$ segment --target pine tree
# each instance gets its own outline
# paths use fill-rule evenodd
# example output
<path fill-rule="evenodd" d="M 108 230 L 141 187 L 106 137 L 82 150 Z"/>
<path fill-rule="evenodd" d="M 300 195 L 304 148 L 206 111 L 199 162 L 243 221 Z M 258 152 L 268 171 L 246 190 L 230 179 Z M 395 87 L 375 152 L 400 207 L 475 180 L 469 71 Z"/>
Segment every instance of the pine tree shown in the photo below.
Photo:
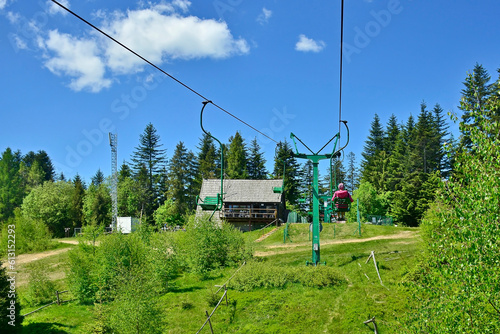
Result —
<path fill-rule="evenodd" d="M 376 113 L 373 120 L 371 123 L 371 128 L 362 153 L 362 159 L 361 163 L 362 177 L 364 178 L 368 175 L 365 175 L 365 171 L 369 169 L 373 159 L 380 151 L 384 150 L 384 131 L 380 122 L 379 116 Z"/>
<path fill-rule="evenodd" d="M 200 141 L 198 148 L 199 152 L 197 158 L 199 166 L 199 170 L 198 172 L 200 179 L 210 179 L 220 177 L 220 173 L 216 175 L 217 150 L 215 146 L 212 138 L 208 135 L 204 134 Z"/>
<path fill-rule="evenodd" d="M 235 137 L 230 138 L 230 142 L 227 157 L 227 168 L 226 172 L 229 179 L 244 179 L 248 178 L 247 165 L 247 157 L 246 146 L 243 139 L 238 130 L 234 136 Z"/>
<path fill-rule="evenodd" d="M 147 212 L 148 216 L 157 208 L 159 204 L 156 200 L 157 194 L 157 187 L 159 179 L 159 174 L 163 166 L 166 162 L 166 150 L 161 148 L 160 137 L 157 133 L 157 131 L 151 123 L 149 123 L 142 134 L 140 135 L 139 146 L 136 147 L 131 159 L 133 163 L 133 169 L 137 174 L 145 165 L 147 170 L 147 185 L 152 197 L 150 200 L 153 204 L 151 208 L 153 211 Z"/>
<path fill-rule="evenodd" d="M 478 115 L 481 114 L 484 116 L 488 115 L 488 111 L 483 109 L 489 104 L 486 103 L 492 92 L 491 86 L 488 84 L 491 78 L 484 67 L 477 62 L 472 73 L 468 73 L 465 82 L 463 83 L 465 87 L 462 91 L 462 96 L 459 108 L 463 111 L 462 119 L 460 129 L 462 135 L 461 142 L 461 146 L 466 149 L 471 149 L 470 133 L 471 129 L 478 126 Z"/>
<path fill-rule="evenodd" d="M 37 163 L 42 170 L 44 178 L 43 181 L 55 181 L 55 170 L 51 160 L 47 153 L 43 150 L 39 150 L 36 154 L 32 151 L 28 152 L 23 158 L 23 161 L 29 170 L 33 165 L 33 164 Z"/>
<path fill-rule="evenodd" d="M 198 178 L 198 174 L 199 166 L 197 158 L 195 154 L 190 150 L 187 155 L 187 178 L 188 180 L 186 201 L 188 210 L 196 210 L 196 196 L 200 194 L 201 185 L 197 182 Z"/>
<path fill-rule="evenodd" d="M 351 152 L 349 152 L 347 156 L 348 162 L 347 166 L 346 179 L 346 189 L 351 192 L 353 192 L 359 185 L 359 178 L 358 169 L 356 165 L 356 158 L 355 153 Z"/>
<path fill-rule="evenodd" d="M 73 184 L 75 188 L 73 196 L 72 204 L 73 212 L 73 226 L 75 227 L 82 226 L 84 222 L 83 207 L 84 200 L 85 194 L 85 187 L 84 183 L 78 173 L 73 180 Z"/>
<path fill-rule="evenodd" d="M 400 129 L 399 125 L 397 124 L 397 120 L 396 115 L 392 114 L 389 119 L 387 126 L 386 126 L 384 142 L 384 149 L 387 153 L 387 154 L 391 155 L 394 149 Z"/>
<path fill-rule="evenodd" d="M 444 168 L 445 162 L 445 155 L 444 144 L 449 141 L 449 131 L 448 133 L 449 126 L 445 120 L 443 113 L 444 112 L 440 105 L 436 104 L 433 110 L 433 124 L 434 134 L 432 146 L 431 159 L 433 160 L 433 164 L 437 170 L 442 172 Z"/>
<path fill-rule="evenodd" d="M 103 183 L 105 178 L 103 173 L 100 168 L 99 168 L 95 175 L 91 178 L 91 184 L 95 186 L 99 186 Z"/>
<path fill-rule="evenodd" d="M 415 129 L 414 143 L 413 144 L 414 150 L 409 152 L 412 156 L 412 160 L 416 162 L 417 166 L 417 170 L 427 173 L 436 169 L 437 166 L 434 166 L 434 161 L 432 161 L 432 152 L 434 148 L 432 147 L 434 136 L 434 122 L 432 118 L 432 114 L 427 110 L 425 102 L 421 102 L 421 109 Z"/>
<path fill-rule="evenodd" d="M 278 148 L 274 160 L 274 167 L 273 174 L 276 179 L 284 178 L 285 197 L 292 205 L 297 203 L 297 201 L 300 196 L 300 166 L 295 157 L 293 157 L 290 144 L 287 141 L 278 143 Z"/>
<path fill-rule="evenodd" d="M 251 179 L 266 179 L 268 173 L 265 166 L 266 161 L 264 157 L 264 153 L 262 153 L 256 137 L 252 141 L 250 147 L 248 160 L 247 164 L 248 176 Z"/>
<path fill-rule="evenodd" d="M 133 175 L 132 171 L 129 166 L 124 160 L 118 172 L 118 182 L 120 182 L 127 178 L 133 177 L 131 176 Z"/>
<path fill-rule="evenodd" d="M 190 172 L 188 162 L 188 152 L 182 141 L 176 145 L 176 148 L 171 159 L 168 175 L 169 183 L 168 198 L 173 200 L 176 210 L 175 209 L 176 214 L 184 214 L 187 212 L 189 199 L 188 187 L 191 182 L 190 177 Z"/>

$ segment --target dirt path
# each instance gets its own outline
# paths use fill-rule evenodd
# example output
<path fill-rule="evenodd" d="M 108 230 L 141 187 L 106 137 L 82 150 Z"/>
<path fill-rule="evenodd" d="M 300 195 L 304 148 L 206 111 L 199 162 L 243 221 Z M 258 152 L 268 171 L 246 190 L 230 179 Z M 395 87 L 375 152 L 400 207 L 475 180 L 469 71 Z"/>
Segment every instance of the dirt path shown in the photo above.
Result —
<path fill-rule="evenodd" d="M 414 238 L 417 233 L 412 231 L 403 231 L 397 234 L 378 236 L 362 239 L 331 240 L 321 242 L 322 246 L 326 245 L 343 244 L 356 243 L 360 243 L 378 240 L 386 240 L 401 239 Z M 303 251 L 295 249 L 298 247 L 303 247 L 310 246 L 312 242 L 301 242 L 301 243 L 277 245 L 272 245 L 265 248 L 270 249 L 284 249 L 282 250 L 260 251 L 256 251 L 253 256 L 265 256 L 290 253 L 299 251 Z"/>
<path fill-rule="evenodd" d="M 16 266 L 21 264 L 25 264 L 39 260 L 44 258 L 63 253 L 68 251 L 72 248 L 71 247 L 67 248 L 66 248 L 48 251 L 38 253 L 30 254 L 23 254 L 16 256 L 15 261 Z M 9 263 L 4 262 L 2 266 L 2 267 L 6 267 Z"/>

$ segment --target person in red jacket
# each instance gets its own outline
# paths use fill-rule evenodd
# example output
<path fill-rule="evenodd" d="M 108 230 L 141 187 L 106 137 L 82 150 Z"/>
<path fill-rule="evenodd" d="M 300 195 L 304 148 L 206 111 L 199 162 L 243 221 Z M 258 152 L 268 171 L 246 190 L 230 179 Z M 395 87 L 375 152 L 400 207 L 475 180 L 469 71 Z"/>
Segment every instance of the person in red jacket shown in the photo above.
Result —
<path fill-rule="evenodd" d="M 352 203 L 354 201 L 348 191 L 344 189 L 344 185 L 343 183 L 339 183 L 338 187 L 339 191 L 338 189 L 334 194 L 332 198 L 332 202 L 333 202 L 335 198 L 343 199 L 344 198 L 349 198 Z M 339 211 L 338 214 L 338 220 L 345 220 L 345 210 L 343 211 Z M 346 209 L 348 208 L 347 204 L 338 204 L 337 202 L 336 207 L 339 209 Z"/>

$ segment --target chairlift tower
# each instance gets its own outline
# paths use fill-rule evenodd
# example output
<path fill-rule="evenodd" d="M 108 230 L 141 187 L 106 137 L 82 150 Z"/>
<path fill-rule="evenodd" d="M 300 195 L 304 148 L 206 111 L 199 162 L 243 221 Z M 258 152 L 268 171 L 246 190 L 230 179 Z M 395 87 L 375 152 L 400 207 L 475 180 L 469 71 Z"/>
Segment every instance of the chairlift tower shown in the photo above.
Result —
<path fill-rule="evenodd" d="M 112 227 L 113 231 L 116 231 L 117 225 L 118 208 L 117 201 L 117 186 L 118 182 L 117 167 L 117 134 L 112 134 L 110 131 L 109 136 L 109 141 L 111 148 L 111 169 L 112 173 L 111 178 L 111 188 L 112 210 Z"/>
<path fill-rule="evenodd" d="M 306 159 L 311 161 L 313 165 L 313 211 L 312 234 L 312 254 L 311 261 L 307 261 L 306 264 L 316 266 L 320 264 L 326 264 L 326 262 L 320 262 L 320 233 L 321 231 L 319 205 L 320 200 L 319 189 L 319 173 L 318 168 L 320 160 L 329 159 L 331 160 L 336 157 L 340 156 L 341 152 L 347 145 L 349 141 L 349 129 L 347 126 L 347 121 L 341 121 L 345 126 L 347 130 L 347 142 L 342 148 L 336 149 L 340 139 L 340 131 L 332 138 L 318 151 L 314 152 L 297 137 L 292 132 L 290 137 L 293 141 L 295 148 L 295 152 L 292 152 L 292 155 L 297 158 Z M 335 138 L 333 152 L 328 154 L 321 154 L 321 152 L 328 144 L 334 140 Z M 311 154 L 299 153 L 296 142 L 297 139 Z"/>

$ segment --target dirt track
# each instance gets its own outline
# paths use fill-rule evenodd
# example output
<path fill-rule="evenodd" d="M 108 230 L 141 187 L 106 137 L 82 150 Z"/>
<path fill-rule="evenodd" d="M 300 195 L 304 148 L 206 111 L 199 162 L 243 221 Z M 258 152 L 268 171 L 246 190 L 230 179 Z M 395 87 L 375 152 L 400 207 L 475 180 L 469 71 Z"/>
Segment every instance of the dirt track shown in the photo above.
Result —
<path fill-rule="evenodd" d="M 339 244 L 360 243 L 378 240 L 386 240 L 401 239 L 414 238 L 417 233 L 410 231 L 403 231 L 399 233 L 392 235 L 379 236 L 361 239 L 334 240 L 325 241 L 321 242 L 321 246 L 328 245 Z M 301 251 L 296 249 L 298 247 L 303 247 L 310 246 L 312 242 L 301 242 L 301 243 L 277 245 L 273 245 L 265 247 L 271 251 L 256 251 L 253 256 L 266 256 L 279 254 L 283 254 Z M 274 250 L 276 249 L 284 249 L 282 250 Z"/>

